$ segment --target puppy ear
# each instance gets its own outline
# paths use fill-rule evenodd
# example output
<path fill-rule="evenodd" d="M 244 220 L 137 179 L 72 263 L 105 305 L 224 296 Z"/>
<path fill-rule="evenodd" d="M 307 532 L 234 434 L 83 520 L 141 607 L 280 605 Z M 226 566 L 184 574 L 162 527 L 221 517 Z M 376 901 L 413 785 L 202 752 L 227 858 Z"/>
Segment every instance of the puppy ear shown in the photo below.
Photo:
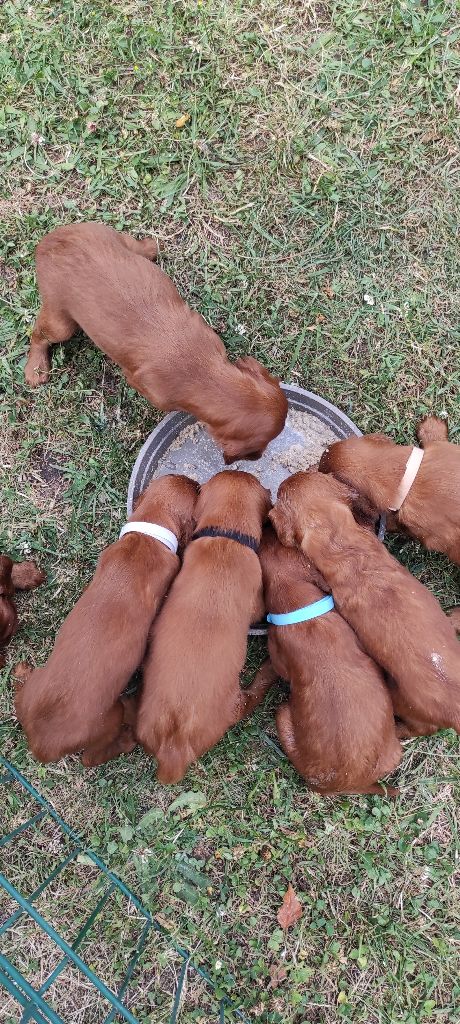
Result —
<path fill-rule="evenodd" d="M 263 523 L 267 522 L 270 511 L 272 508 L 272 499 L 270 491 L 264 487 L 263 490 Z"/>
<path fill-rule="evenodd" d="M 191 539 L 196 529 L 197 521 L 193 515 L 184 526 L 181 533 L 180 542 L 180 546 L 183 550 L 187 546 Z"/>
<path fill-rule="evenodd" d="M 281 519 L 281 515 L 279 510 L 276 506 L 269 511 L 268 515 L 268 519 L 278 536 L 277 523 L 280 523 Z"/>
<path fill-rule="evenodd" d="M 240 357 L 235 361 L 235 365 L 240 371 L 249 375 L 254 378 L 261 377 L 267 380 L 278 382 L 279 379 L 272 376 L 266 368 L 257 360 L 253 356 L 245 355 L 247 356 Z"/>
<path fill-rule="evenodd" d="M 331 498 L 346 505 L 350 510 L 361 510 L 362 514 L 366 517 L 373 514 L 378 514 L 369 501 L 352 486 L 340 472 L 328 473 L 328 478 L 330 482 L 330 490 Z"/>
<path fill-rule="evenodd" d="M 193 516 L 197 523 L 203 513 L 203 510 L 206 497 L 206 482 L 200 486 L 200 487 L 195 504 Z"/>
<path fill-rule="evenodd" d="M 230 441 L 226 443 L 223 452 L 223 457 L 225 465 L 230 465 L 239 460 L 241 456 L 241 451 L 236 444 Z"/>
<path fill-rule="evenodd" d="M 333 443 L 324 450 L 321 456 L 318 466 L 318 471 L 325 474 L 333 472 L 333 462 L 334 452 L 340 443 L 339 441 Z"/>
<path fill-rule="evenodd" d="M 349 508 L 353 508 L 354 504 L 358 505 L 361 499 L 361 497 L 357 490 L 350 485 L 345 479 L 343 479 L 340 473 L 335 473 L 332 475 L 333 485 L 333 492 L 338 500 L 340 500 L 346 504 Z"/>
<path fill-rule="evenodd" d="M 280 541 L 284 546 L 291 547 L 295 546 L 295 540 L 293 527 L 285 511 L 280 507 L 279 502 L 269 513 L 268 517 L 273 526 Z"/>
<path fill-rule="evenodd" d="M 355 520 L 361 525 L 370 529 L 374 529 L 376 523 L 380 513 L 378 509 L 372 504 L 368 498 L 351 489 L 351 507 Z"/>
<path fill-rule="evenodd" d="M 317 568 L 310 562 L 305 558 L 306 565 L 308 566 L 308 570 L 311 576 L 312 582 L 316 584 L 325 593 L 331 593 L 331 588 L 327 582 Z"/>

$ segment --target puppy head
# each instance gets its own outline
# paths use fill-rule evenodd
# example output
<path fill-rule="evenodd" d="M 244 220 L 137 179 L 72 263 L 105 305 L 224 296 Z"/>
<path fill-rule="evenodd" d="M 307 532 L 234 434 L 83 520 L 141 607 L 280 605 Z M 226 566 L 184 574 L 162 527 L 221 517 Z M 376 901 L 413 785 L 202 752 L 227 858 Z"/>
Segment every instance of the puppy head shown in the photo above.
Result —
<path fill-rule="evenodd" d="M 309 561 L 301 549 L 293 546 L 285 546 L 279 538 L 272 525 L 266 525 L 263 531 L 259 554 L 264 580 L 264 586 L 270 586 L 280 580 L 285 580 L 289 586 L 296 579 L 314 583 L 324 590 L 328 591 L 328 586 L 318 571 Z M 277 510 L 272 510 L 274 515 Z"/>
<path fill-rule="evenodd" d="M 433 416 L 425 416 L 419 422 L 416 429 L 416 436 L 422 448 L 431 443 L 441 441 L 448 442 L 448 420 L 445 418 L 441 418 Z"/>
<path fill-rule="evenodd" d="M 228 466 L 239 460 L 250 461 L 257 461 L 263 454 L 265 447 L 261 447 L 263 441 L 256 441 L 254 436 L 249 443 L 246 437 L 241 436 L 238 440 L 235 438 L 229 441 L 225 441 L 221 434 L 219 444 L 222 450 L 225 465 Z M 256 443 L 260 447 L 255 448 Z"/>
<path fill-rule="evenodd" d="M 353 508 L 355 516 L 360 525 L 373 529 L 380 513 L 386 509 L 397 485 L 395 478 L 395 457 L 399 447 L 389 438 L 382 434 L 371 434 L 363 437 L 352 436 L 329 446 L 324 452 L 319 463 L 319 472 L 329 474 L 333 474 L 337 480 L 351 487 L 356 495 Z"/>
<path fill-rule="evenodd" d="M 324 475 L 314 471 L 296 473 L 279 486 L 276 505 L 269 517 L 282 543 L 288 546 L 300 546 L 309 532 L 336 524 L 344 518 L 350 521 L 353 502 L 357 496 L 353 490 L 333 477 Z"/>
<path fill-rule="evenodd" d="M 234 525 L 247 519 L 248 523 L 247 532 L 253 530 L 255 534 L 259 534 L 272 506 L 270 493 L 257 479 L 253 474 L 237 470 L 233 471 L 221 471 L 201 486 L 195 514 L 197 522 L 204 516 L 209 520 L 214 519 L 216 525 L 225 525 L 231 528 L 240 528 Z"/>
<path fill-rule="evenodd" d="M 190 538 L 195 527 L 195 506 L 200 487 L 197 482 L 183 475 L 166 474 L 152 481 L 136 502 L 134 508 L 136 520 L 144 519 L 153 522 L 158 521 L 162 525 L 164 519 L 166 525 L 176 533 L 180 548 L 184 546 Z"/>
<path fill-rule="evenodd" d="M 269 442 L 281 432 L 284 426 L 288 409 L 287 398 L 280 386 L 279 379 L 271 375 L 267 369 L 251 356 L 244 356 L 236 360 L 235 367 L 240 373 L 235 382 L 235 396 L 233 408 L 222 425 L 212 430 L 213 437 L 222 449 L 226 465 L 241 459 L 254 460 L 260 458 Z"/>
<path fill-rule="evenodd" d="M 346 478 L 353 484 L 353 476 L 360 476 L 368 467 L 370 458 L 380 454 L 383 460 L 394 443 L 390 438 L 383 434 L 376 433 L 357 437 L 353 435 L 343 440 L 335 442 L 324 451 L 319 464 L 319 472 L 324 473 L 333 473 L 340 478 Z"/>

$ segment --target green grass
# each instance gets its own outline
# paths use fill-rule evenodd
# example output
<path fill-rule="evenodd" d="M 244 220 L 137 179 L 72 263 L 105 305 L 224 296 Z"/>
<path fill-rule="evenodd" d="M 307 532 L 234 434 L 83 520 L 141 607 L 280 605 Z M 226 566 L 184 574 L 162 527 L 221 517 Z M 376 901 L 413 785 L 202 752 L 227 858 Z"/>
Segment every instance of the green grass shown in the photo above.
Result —
<path fill-rule="evenodd" d="M 0 548 L 18 557 L 31 550 L 49 575 L 46 586 L 20 600 L 21 626 L 1 676 L 3 749 L 110 865 L 127 881 L 254 1019 L 274 1024 L 333 1024 L 342 1018 L 361 1024 L 458 1022 L 459 873 L 459 746 L 452 732 L 408 743 L 398 776 L 402 797 L 394 804 L 375 798 L 324 800 L 309 792 L 272 746 L 274 696 L 256 717 L 230 734 L 172 790 L 156 785 L 153 765 L 140 753 L 86 774 L 75 757 L 45 769 L 32 761 L 11 712 L 10 667 L 21 657 L 40 665 L 50 652 L 57 627 L 91 577 L 98 554 L 124 521 L 127 484 L 135 455 L 158 416 L 89 343 L 54 350 L 51 384 L 32 393 L 22 382 L 27 339 L 38 306 L 33 250 L 41 235 L 59 223 L 93 218 L 165 241 L 163 264 L 189 301 L 220 331 L 232 355 L 249 350 L 280 375 L 334 401 L 365 430 L 384 429 L 400 440 L 413 440 L 416 417 L 427 410 L 448 412 L 453 440 L 460 433 L 460 306 L 458 285 L 460 20 L 456 0 L 333 1 L 218 0 L 7 2 L 1 5 L 0 294 L 4 311 L 0 328 L 2 510 Z M 459 574 L 441 557 L 399 542 L 394 549 L 446 606 L 459 599 Z M 304 918 L 284 937 L 275 916 L 290 880 L 304 905 Z M 146 1006 L 160 1000 L 166 968 L 153 962 L 140 986 Z M 120 923 L 105 930 L 92 962 L 103 971 Z M 204 794 L 205 806 L 166 811 L 177 796 L 190 790 Z M 68 1020 L 94 1020 L 69 986 Z M 260 641 L 251 645 L 247 669 L 253 672 L 264 650 Z M 28 859 L 23 885 L 31 885 L 39 862 Z M 192 991 L 182 1020 L 199 1019 Z M 270 986 L 270 969 L 283 966 L 287 977 Z M 17 1020 L 9 1003 L 0 1020 Z M 191 117 L 181 130 L 174 123 L 185 112 Z M 28 962 L 36 978 L 40 957 Z"/>

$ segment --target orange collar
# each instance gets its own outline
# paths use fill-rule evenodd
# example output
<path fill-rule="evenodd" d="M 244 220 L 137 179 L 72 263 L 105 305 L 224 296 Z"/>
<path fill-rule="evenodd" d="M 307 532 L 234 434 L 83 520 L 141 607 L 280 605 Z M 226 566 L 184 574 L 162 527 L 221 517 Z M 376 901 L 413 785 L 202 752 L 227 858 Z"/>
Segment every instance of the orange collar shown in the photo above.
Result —
<path fill-rule="evenodd" d="M 398 512 L 408 495 L 418 473 L 424 454 L 423 449 L 414 446 L 406 464 L 405 471 L 397 491 L 394 503 L 389 506 L 390 511 Z"/>

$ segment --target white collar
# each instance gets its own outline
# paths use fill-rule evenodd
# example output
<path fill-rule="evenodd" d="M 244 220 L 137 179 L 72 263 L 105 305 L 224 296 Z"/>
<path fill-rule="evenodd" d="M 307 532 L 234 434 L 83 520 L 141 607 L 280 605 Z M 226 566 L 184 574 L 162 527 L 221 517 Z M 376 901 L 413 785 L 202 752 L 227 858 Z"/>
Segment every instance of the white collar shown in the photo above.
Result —
<path fill-rule="evenodd" d="M 143 534 L 161 542 L 171 553 L 176 554 L 178 549 L 178 540 L 175 534 L 171 531 L 165 528 L 160 525 L 148 522 L 135 521 L 126 523 L 122 528 L 120 534 L 120 539 L 128 533 L 138 533 Z"/>
<path fill-rule="evenodd" d="M 405 471 L 397 491 L 394 503 L 389 507 L 390 511 L 399 511 L 409 492 L 415 480 L 421 464 L 424 454 L 423 449 L 414 446 L 406 464 Z"/>

